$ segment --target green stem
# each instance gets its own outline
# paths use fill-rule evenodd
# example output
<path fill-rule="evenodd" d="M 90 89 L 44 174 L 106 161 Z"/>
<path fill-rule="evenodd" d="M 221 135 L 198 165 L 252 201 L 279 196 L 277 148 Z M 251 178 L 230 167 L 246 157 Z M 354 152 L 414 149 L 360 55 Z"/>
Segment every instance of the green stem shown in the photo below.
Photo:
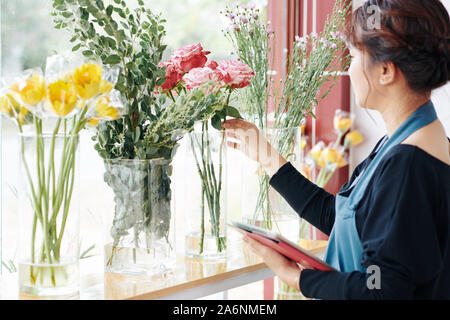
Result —
<path fill-rule="evenodd" d="M 72 162 L 72 158 L 78 146 L 78 136 L 79 132 L 82 128 L 85 121 L 84 117 L 87 111 L 87 106 L 85 106 L 82 111 L 77 121 L 74 117 L 74 124 L 70 133 L 70 137 L 67 143 L 65 142 L 61 159 L 61 164 L 57 187 L 55 206 L 53 209 L 52 223 L 55 224 L 58 215 L 63 201 L 65 192 L 64 187 L 65 181 L 67 180 L 70 173 L 70 167 Z"/>
<path fill-rule="evenodd" d="M 210 214 L 211 218 L 214 219 L 214 216 L 211 212 L 213 211 L 215 206 L 214 203 L 214 194 L 211 189 L 212 189 L 210 178 L 208 175 L 208 167 L 206 161 L 205 147 L 206 145 L 204 131 L 202 128 L 201 140 L 201 144 L 193 137 L 191 135 L 191 146 L 194 157 L 197 167 L 198 172 L 201 180 L 202 187 L 204 190 L 205 197 L 207 201 Z M 197 156 L 197 152 L 194 143 L 194 139 L 197 144 L 197 148 L 200 152 L 201 164 Z M 210 222 L 214 225 L 214 220 Z"/>
<path fill-rule="evenodd" d="M 343 136 L 343 133 L 339 132 L 337 140 L 336 139 L 334 146 L 333 144 L 333 149 L 337 149 Z"/>
<path fill-rule="evenodd" d="M 50 156 L 49 160 L 50 164 L 49 164 L 47 176 L 48 185 L 47 192 L 49 198 L 52 193 L 51 200 L 51 208 L 53 208 L 55 203 L 55 161 L 54 152 L 55 154 L 55 147 L 56 137 L 59 131 L 62 119 L 59 117 L 56 126 L 53 132 L 50 150 Z M 54 242 L 55 233 L 53 229 L 52 225 L 49 225 L 49 230 L 48 228 L 49 235 Z M 47 200 L 50 201 L 50 198 Z M 52 183 L 49 182 L 52 181 Z M 52 190 L 49 189 L 52 188 Z M 50 204 L 47 205 L 50 206 Z"/>
<path fill-rule="evenodd" d="M 54 157 L 55 147 L 56 135 L 58 134 L 62 119 L 58 118 L 57 124 L 55 128 L 53 133 L 50 151 L 50 165 L 48 169 L 47 180 L 49 183 L 48 190 L 48 194 L 50 194 L 50 180 L 52 180 L 52 208 L 54 203 L 55 183 L 55 164 Z"/>
<path fill-rule="evenodd" d="M 327 169 L 324 167 L 322 167 L 316 180 L 316 185 L 320 187 L 323 187 L 323 180 L 324 176 L 326 173 Z"/>
<path fill-rule="evenodd" d="M 329 181 L 332 177 L 335 172 L 335 170 L 331 171 L 325 178 L 323 183 L 323 187 L 325 187 L 328 183 Z"/>
<path fill-rule="evenodd" d="M 78 143 L 76 143 L 73 147 L 70 153 L 71 157 L 71 165 L 69 169 L 70 173 L 70 177 L 67 181 L 65 196 L 65 203 L 62 222 L 59 236 L 57 242 L 57 251 L 59 257 L 59 252 L 66 225 L 70 205 L 73 192 L 75 177 L 75 154 Z M 76 135 L 71 138 L 78 140 Z M 70 189 L 67 188 L 70 179 Z"/>
<path fill-rule="evenodd" d="M 196 137 L 194 135 L 190 135 L 189 137 L 191 145 L 192 152 L 194 156 L 195 161 L 197 168 L 198 173 L 200 177 L 202 186 L 202 208 L 201 223 L 202 229 L 200 243 L 200 255 L 203 251 L 204 235 L 204 198 L 206 197 L 208 201 L 208 197 L 206 195 L 206 185 L 204 184 L 205 176 L 201 169 L 199 161 L 197 156 L 196 149 L 194 142 L 198 143 L 198 141 L 196 141 Z M 200 148 L 200 152 L 202 152 L 203 148 L 203 135 L 202 138 L 202 145 Z"/>
<path fill-rule="evenodd" d="M 48 211 L 44 209 L 42 213 L 42 205 L 45 209 L 46 198 L 45 200 L 45 177 L 43 178 L 45 175 L 45 168 L 42 168 L 43 164 L 43 154 L 44 150 L 41 150 L 42 146 L 41 140 L 42 138 L 42 133 L 41 120 L 36 117 L 34 117 L 36 132 L 36 154 L 37 176 L 38 181 L 39 201 L 37 207 L 41 208 L 42 220 L 43 247 L 45 251 L 47 262 L 51 264 L 52 262 L 52 258 L 50 252 L 50 245 L 48 239 L 47 233 Z"/>
<path fill-rule="evenodd" d="M 203 254 L 204 244 L 205 229 L 204 220 L 205 216 L 204 215 L 205 208 L 204 204 L 205 200 L 205 189 L 203 185 L 202 185 L 201 204 L 201 232 L 200 245 L 200 249 L 199 254 Z"/>
<path fill-rule="evenodd" d="M 167 94 L 171 100 L 175 103 L 176 101 L 171 90 L 169 90 L 168 89 Z"/>
<path fill-rule="evenodd" d="M 218 227 L 220 212 L 220 192 L 218 188 L 217 180 L 215 176 L 214 168 L 212 160 L 211 152 L 210 141 L 207 122 L 203 122 L 203 131 L 204 137 L 206 141 L 206 163 L 207 179 L 206 183 L 210 185 L 210 189 L 212 192 L 212 197 L 210 201 L 212 205 L 210 208 L 211 228 L 211 234 L 216 237 L 216 240 L 219 252 L 221 251 L 219 240 L 220 234 L 219 236 Z"/>
<path fill-rule="evenodd" d="M 30 172 L 29 167 L 26 160 L 25 151 L 25 141 L 23 135 L 23 129 L 20 121 L 17 121 L 19 129 L 21 136 L 21 156 L 23 164 L 26 172 L 32 195 L 32 205 L 34 209 L 33 222 L 32 233 L 31 256 L 31 263 L 35 263 L 35 243 L 37 223 L 37 219 L 40 218 L 41 221 L 40 215 L 37 206 L 37 201 L 36 194 L 32 178 Z M 30 279 L 32 284 L 35 284 L 36 280 L 33 270 L 35 269 L 31 265 L 30 270 Z"/>

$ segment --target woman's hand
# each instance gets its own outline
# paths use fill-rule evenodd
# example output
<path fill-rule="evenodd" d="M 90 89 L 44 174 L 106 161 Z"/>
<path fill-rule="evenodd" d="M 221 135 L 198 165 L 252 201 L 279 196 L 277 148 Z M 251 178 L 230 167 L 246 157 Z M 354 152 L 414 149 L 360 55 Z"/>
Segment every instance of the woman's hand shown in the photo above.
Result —
<path fill-rule="evenodd" d="M 225 122 L 223 126 L 225 130 L 227 138 L 227 145 L 232 148 L 239 150 L 245 154 L 248 158 L 261 164 L 267 172 L 270 177 L 277 172 L 287 161 L 271 146 L 269 142 L 254 124 L 238 119 L 232 119 Z M 231 142 L 230 139 L 233 139 L 237 142 Z"/>
<path fill-rule="evenodd" d="M 261 257 L 268 267 L 283 281 L 291 287 L 300 292 L 300 279 L 302 268 L 292 261 L 286 258 L 274 250 L 244 235 L 243 240 L 250 246 L 251 250 Z"/>

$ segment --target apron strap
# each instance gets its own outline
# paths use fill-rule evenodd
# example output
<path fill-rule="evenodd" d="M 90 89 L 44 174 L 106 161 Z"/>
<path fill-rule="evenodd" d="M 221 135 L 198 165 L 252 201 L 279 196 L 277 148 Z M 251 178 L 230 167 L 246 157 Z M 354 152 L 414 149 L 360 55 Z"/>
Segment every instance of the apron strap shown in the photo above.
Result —
<path fill-rule="evenodd" d="M 402 142 L 413 133 L 438 119 L 433 103 L 430 101 L 417 109 L 395 132 L 390 139 L 386 134 L 385 143 L 380 144 L 381 148 L 363 173 L 361 173 L 361 177 L 349 196 L 349 205 L 352 210 L 356 211 L 358 205 L 365 193 L 367 186 L 375 171 L 378 165 L 389 150 L 396 145 Z"/>

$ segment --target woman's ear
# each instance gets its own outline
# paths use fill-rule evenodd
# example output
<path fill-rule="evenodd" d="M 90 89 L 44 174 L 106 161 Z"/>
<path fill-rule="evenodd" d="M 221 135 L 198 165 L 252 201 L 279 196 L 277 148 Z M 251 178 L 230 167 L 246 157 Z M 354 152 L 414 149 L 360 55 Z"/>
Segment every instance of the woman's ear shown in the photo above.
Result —
<path fill-rule="evenodd" d="M 383 86 L 389 85 L 393 83 L 395 80 L 397 71 L 396 67 L 393 62 L 388 62 L 384 63 L 381 63 L 379 67 L 380 69 L 379 84 Z"/>

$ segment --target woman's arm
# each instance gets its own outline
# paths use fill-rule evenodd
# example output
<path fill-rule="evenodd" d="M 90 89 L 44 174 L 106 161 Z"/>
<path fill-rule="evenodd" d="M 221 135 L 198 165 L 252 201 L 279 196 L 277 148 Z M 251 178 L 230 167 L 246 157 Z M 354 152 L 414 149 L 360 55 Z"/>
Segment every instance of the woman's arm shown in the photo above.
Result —
<path fill-rule="evenodd" d="M 248 122 L 236 119 L 226 121 L 224 125 L 228 140 L 227 145 L 244 153 L 248 158 L 262 164 L 268 175 L 272 177 L 270 183 L 286 200 L 299 215 L 326 234 L 330 234 L 334 221 L 334 207 L 335 203 L 334 196 L 321 189 L 300 174 L 292 165 L 285 160 L 261 133 L 256 126 Z"/>
<path fill-rule="evenodd" d="M 313 225 L 326 235 L 330 234 L 334 224 L 335 216 L 335 196 L 327 192 L 310 181 L 300 173 L 288 162 L 271 178 L 270 183 L 273 188 L 279 192 L 294 210 L 298 213 L 300 217 L 304 219 Z"/>

